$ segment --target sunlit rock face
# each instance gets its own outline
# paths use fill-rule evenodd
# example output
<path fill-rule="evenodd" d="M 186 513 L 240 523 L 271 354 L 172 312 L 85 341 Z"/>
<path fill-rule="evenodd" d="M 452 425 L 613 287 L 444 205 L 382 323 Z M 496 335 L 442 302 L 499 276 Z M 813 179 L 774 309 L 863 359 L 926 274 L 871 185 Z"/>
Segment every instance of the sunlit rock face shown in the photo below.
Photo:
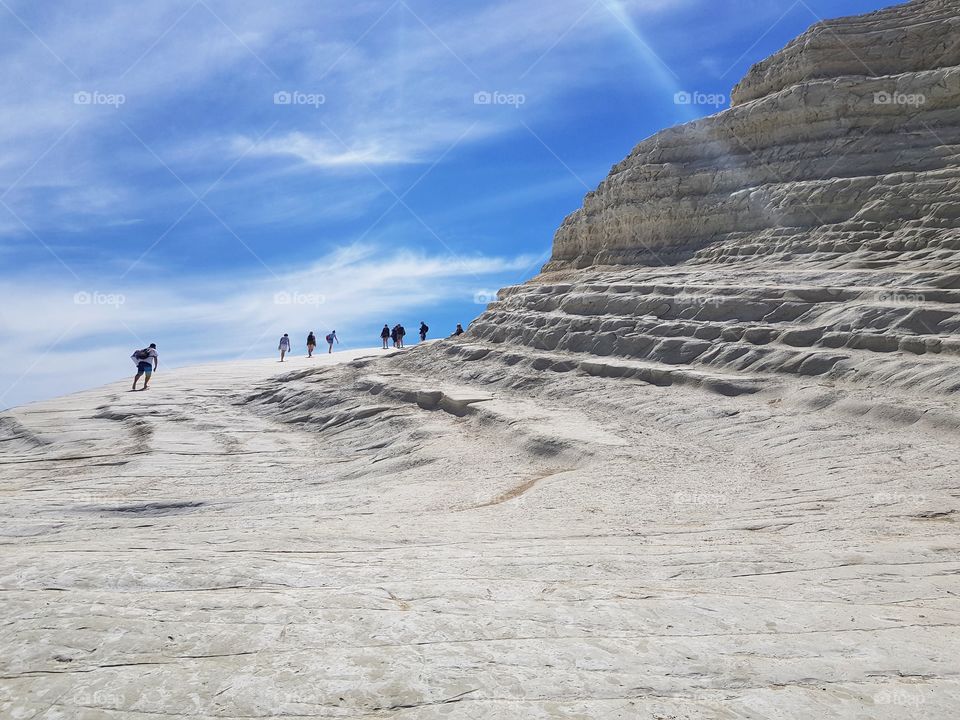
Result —
<path fill-rule="evenodd" d="M 927 250 L 958 248 L 958 134 L 960 130 L 960 3 L 940 0 L 914 3 L 861 17 L 818 24 L 775 56 L 755 66 L 733 92 L 734 107 L 718 115 L 663 131 L 640 143 L 559 227 L 548 270 L 616 264 L 655 265 L 692 261 L 726 263 L 762 256 L 794 262 L 812 259 L 864 263 L 876 253 L 903 252 L 906 261 Z"/>
<path fill-rule="evenodd" d="M 229 362 L 156 373 L 148 392 L 130 392 L 130 380 L 0 414 L 0 628 L 0 718 L 47 720 L 322 717 L 439 720 L 673 718 L 936 720 L 957 717 L 960 571 L 958 468 L 960 464 L 958 203 L 957 2 L 920 2 L 818 27 L 747 75 L 730 110 L 645 140 L 559 229 L 551 262 L 533 282 L 506 289 L 466 334 L 398 351 L 374 350 Z"/>
<path fill-rule="evenodd" d="M 886 387 L 892 384 L 920 391 L 951 392 L 960 386 L 952 367 L 960 350 L 960 72 L 960 2 L 923 0 L 874 13 L 817 24 L 775 56 L 756 65 L 733 91 L 733 107 L 716 115 L 663 131 L 640 143 L 559 227 L 551 259 L 534 282 L 502 291 L 500 301 L 474 325 L 474 335 L 496 342 L 528 344 L 538 348 L 715 368 L 736 373 L 817 375 Z"/>

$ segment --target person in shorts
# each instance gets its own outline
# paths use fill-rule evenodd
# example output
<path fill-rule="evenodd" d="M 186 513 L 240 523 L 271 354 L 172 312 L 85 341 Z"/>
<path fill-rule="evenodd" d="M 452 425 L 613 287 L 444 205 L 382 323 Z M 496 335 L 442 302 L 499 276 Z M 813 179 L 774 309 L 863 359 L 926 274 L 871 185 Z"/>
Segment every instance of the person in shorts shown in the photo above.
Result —
<path fill-rule="evenodd" d="M 148 385 L 153 371 L 158 367 L 158 355 L 155 343 L 151 343 L 148 348 L 136 351 L 132 354 L 131 358 L 137 367 L 137 372 L 133 381 L 132 390 L 137 390 L 136 384 L 142 375 L 144 379 L 142 390 L 148 389 Z"/>

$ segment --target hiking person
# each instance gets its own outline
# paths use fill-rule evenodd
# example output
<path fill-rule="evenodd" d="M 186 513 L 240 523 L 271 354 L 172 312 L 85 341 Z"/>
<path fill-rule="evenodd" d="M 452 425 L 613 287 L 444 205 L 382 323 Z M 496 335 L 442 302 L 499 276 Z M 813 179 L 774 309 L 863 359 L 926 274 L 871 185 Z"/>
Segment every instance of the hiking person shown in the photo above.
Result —
<path fill-rule="evenodd" d="M 421 322 L 419 330 L 420 342 L 425 342 L 429 328 L 422 320 Z"/>
<path fill-rule="evenodd" d="M 339 339 L 338 338 L 335 330 L 327 335 L 325 339 L 329 346 L 328 353 L 332 353 L 334 342 L 339 343 Z"/>
<path fill-rule="evenodd" d="M 456 328 L 454 334 L 454 336 L 458 336 L 463 334 L 464 333 L 464 329 L 463 329 L 461 324 L 457 322 Z"/>
<path fill-rule="evenodd" d="M 389 324 L 385 324 L 380 334 L 383 349 L 388 349 L 388 341 L 391 336 L 391 332 L 388 325 Z"/>
<path fill-rule="evenodd" d="M 391 329 L 391 338 L 394 349 L 399 347 L 398 333 L 399 323 Z"/>
<path fill-rule="evenodd" d="M 398 324 L 397 332 L 399 347 L 404 349 L 404 343 L 405 329 L 402 324 Z"/>
<path fill-rule="evenodd" d="M 307 337 L 306 344 L 308 352 L 308 358 L 312 357 L 312 354 L 317 344 L 316 338 L 314 332 L 311 330 Z"/>
<path fill-rule="evenodd" d="M 158 354 L 156 348 L 156 344 L 151 343 L 148 348 L 135 351 L 131 356 L 131 358 L 137 367 L 137 372 L 133 381 L 132 390 L 137 390 L 136 385 L 141 376 L 145 376 L 142 390 L 146 390 L 153 371 L 158 367 Z"/>
<path fill-rule="evenodd" d="M 280 362 L 284 362 L 284 358 L 286 353 L 290 351 L 291 345 L 289 337 L 287 333 L 284 333 L 280 340 L 278 348 L 280 352 Z"/>

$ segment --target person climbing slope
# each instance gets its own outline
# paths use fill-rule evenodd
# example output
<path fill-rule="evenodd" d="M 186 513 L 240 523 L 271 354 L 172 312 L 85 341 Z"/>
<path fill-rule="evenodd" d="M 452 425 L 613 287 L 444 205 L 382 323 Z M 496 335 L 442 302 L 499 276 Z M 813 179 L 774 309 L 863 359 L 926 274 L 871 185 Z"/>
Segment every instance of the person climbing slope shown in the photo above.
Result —
<path fill-rule="evenodd" d="M 315 335 L 311 330 L 307 337 L 306 344 L 308 352 L 308 358 L 311 357 L 317 343 Z"/>
<path fill-rule="evenodd" d="M 388 324 L 385 324 L 380 334 L 383 349 L 388 349 L 388 341 L 391 337 L 391 332 Z"/>
<path fill-rule="evenodd" d="M 156 348 L 156 344 L 151 343 L 148 348 L 135 351 L 131 356 L 131 358 L 137 367 L 137 372 L 133 381 L 132 390 L 136 390 L 136 384 L 140 377 L 144 375 L 144 381 L 142 391 L 148 389 L 148 384 L 151 378 L 153 371 L 158 367 L 158 354 Z"/>
<path fill-rule="evenodd" d="M 336 330 L 334 330 L 326 336 L 326 340 L 329 346 L 328 353 L 332 353 L 334 343 L 340 343 L 336 333 Z"/>
<path fill-rule="evenodd" d="M 419 330 L 420 342 L 425 342 L 429 328 L 425 322 L 421 321 Z"/>
<path fill-rule="evenodd" d="M 278 348 L 280 352 L 280 362 L 284 362 L 284 358 L 286 353 L 290 351 L 291 345 L 289 337 L 287 333 L 284 333 L 280 340 Z"/>

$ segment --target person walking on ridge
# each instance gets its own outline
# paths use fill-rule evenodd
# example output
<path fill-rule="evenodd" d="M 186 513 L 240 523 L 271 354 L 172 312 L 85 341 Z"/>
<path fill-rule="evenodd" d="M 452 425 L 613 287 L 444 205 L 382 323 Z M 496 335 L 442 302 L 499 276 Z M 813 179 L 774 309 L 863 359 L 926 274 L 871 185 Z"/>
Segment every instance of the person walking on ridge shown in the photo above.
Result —
<path fill-rule="evenodd" d="M 289 337 L 287 333 L 284 333 L 280 340 L 278 348 L 280 352 L 280 362 L 284 362 L 284 358 L 286 353 L 290 351 L 291 345 Z"/>
<path fill-rule="evenodd" d="M 399 346 L 401 349 L 404 348 L 405 329 L 402 324 L 398 324 L 397 333 Z"/>
<path fill-rule="evenodd" d="M 332 353 L 333 349 L 333 346 L 335 342 L 339 344 L 339 340 L 336 333 L 336 330 L 334 330 L 326 336 L 326 340 L 329 346 L 328 353 Z"/>
<path fill-rule="evenodd" d="M 429 328 L 425 323 L 426 322 L 421 321 L 419 330 L 420 342 L 425 342 Z"/>
<path fill-rule="evenodd" d="M 380 334 L 383 349 L 388 349 L 388 341 L 391 336 L 391 332 L 389 328 L 388 324 L 385 324 Z"/>
<path fill-rule="evenodd" d="M 398 348 L 399 346 L 398 332 L 399 324 L 396 324 L 391 330 L 391 338 L 394 348 Z"/>
<path fill-rule="evenodd" d="M 317 344 L 316 338 L 314 332 L 311 330 L 307 337 L 306 344 L 308 352 L 308 358 L 312 357 L 312 354 Z"/>
<path fill-rule="evenodd" d="M 158 354 L 156 348 L 156 344 L 151 343 L 148 348 L 135 351 L 131 356 L 131 358 L 137 367 L 137 372 L 133 381 L 132 391 L 135 391 L 137 382 L 141 376 L 145 376 L 142 390 L 146 390 L 153 371 L 158 367 Z"/>

